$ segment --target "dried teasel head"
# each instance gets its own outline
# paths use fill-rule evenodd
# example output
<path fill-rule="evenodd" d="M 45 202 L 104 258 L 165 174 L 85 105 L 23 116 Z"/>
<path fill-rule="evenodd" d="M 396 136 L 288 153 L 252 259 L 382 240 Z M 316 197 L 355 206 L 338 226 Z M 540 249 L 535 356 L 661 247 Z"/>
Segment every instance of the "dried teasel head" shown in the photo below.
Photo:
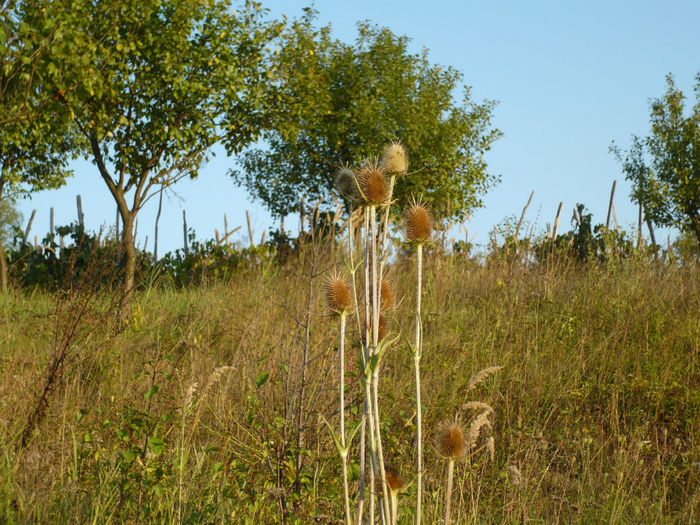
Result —
<path fill-rule="evenodd" d="M 407 479 L 402 476 L 398 469 L 388 464 L 385 467 L 385 476 L 387 488 L 393 493 L 397 493 L 405 491 L 409 484 Z M 376 491 L 379 495 L 382 493 L 381 478 L 376 478 Z"/>
<path fill-rule="evenodd" d="M 392 141 L 383 150 L 381 161 L 381 166 L 386 173 L 393 174 L 403 174 L 407 172 L 408 166 L 408 156 L 405 147 L 398 141 Z"/>
<path fill-rule="evenodd" d="M 433 227 L 433 220 L 432 215 L 426 206 L 419 202 L 414 201 L 405 214 L 405 234 L 406 238 L 409 242 L 420 243 L 426 242 L 430 239 Z"/>
<path fill-rule="evenodd" d="M 383 277 L 381 284 L 381 310 L 391 310 L 395 307 L 394 300 L 394 296 L 393 287 L 390 281 Z"/>
<path fill-rule="evenodd" d="M 468 447 L 464 432 L 461 426 L 457 423 L 450 423 L 442 428 L 438 433 L 436 443 L 436 448 L 439 454 L 443 457 L 451 459 L 455 459 L 463 457 L 466 453 Z"/>
<path fill-rule="evenodd" d="M 378 342 L 381 342 L 386 336 L 388 332 L 388 326 L 387 320 L 384 314 L 380 313 L 379 317 L 378 330 Z M 367 326 L 366 319 L 362 324 L 361 331 L 362 329 L 362 338 L 365 345 L 367 345 L 366 336 Z M 370 311 L 370 342 L 374 341 L 373 340 L 372 330 L 374 317 Z"/>
<path fill-rule="evenodd" d="M 365 203 L 372 205 L 384 203 L 389 197 L 389 184 L 383 170 L 374 162 L 367 162 L 361 169 L 357 178 L 357 182 L 361 196 Z"/>
<path fill-rule="evenodd" d="M 326 301 L 329 309 L 335 313 L 342 314 L 351 311 L 353 302 L 350 288 L 347 282 L 340 276 L 336 274 L 328 278 L 325 289 Z"/>
<path fill-rule="evenodd" d="M 336 173 L 335 182 L 335 188 L 342 197 L 349 200 L 355 200 L 358 196 L 358 190 L 354 172 L 349 166 L 341 166 Z"/>

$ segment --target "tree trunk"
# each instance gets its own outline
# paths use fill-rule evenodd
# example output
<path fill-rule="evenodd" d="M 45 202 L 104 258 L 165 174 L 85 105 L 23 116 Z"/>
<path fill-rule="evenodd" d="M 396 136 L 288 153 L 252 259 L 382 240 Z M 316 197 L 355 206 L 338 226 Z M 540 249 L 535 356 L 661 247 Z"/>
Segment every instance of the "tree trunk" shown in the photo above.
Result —
<path fill-rule="evenodd" d="M 133 293 L 135 276 L 136 256 L 136 251 L 134 243 L 133 230 L 135 213 L 130 212 L 124 213 L 122 210 L 122 224 L 123 222 L 121 245 L 122 253 L 123 275 L 119 313 L 121 321 L 125 321 L 128 317 Z"/>

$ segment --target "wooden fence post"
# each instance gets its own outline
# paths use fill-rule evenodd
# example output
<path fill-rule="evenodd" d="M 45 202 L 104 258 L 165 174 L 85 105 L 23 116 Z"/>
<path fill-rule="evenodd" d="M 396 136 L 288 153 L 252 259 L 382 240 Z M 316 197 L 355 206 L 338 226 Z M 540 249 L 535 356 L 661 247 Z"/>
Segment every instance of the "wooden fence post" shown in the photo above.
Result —
<path fill-rule="evenodd" d="M 252 228 L 249 211 L 247 209 L 246 212 L 246 217 L 247 223 L 250 242 L 250 247 L 254 249 L 255 245 Z"/>
<path fill-rule="evenodd" d="M 552 239 L 556 242 L 561 215 L 563 208 L 564 202 L 560 202 L 556 216 L 553 228 Z"/>
<path fill-rule="evenodd" d="M 609 205 L 606 222 L 606 230 L 610 230 L 610 223 L 612 211 L 613 211 L 614 203 L 613 203 L 616 186 L 616 180 L 614 180 L 613 183 L 611 191 Z"/>
<path fill-rule="evenodd" d="M 533 190 L 530 195 L 528 200 L 523 210 L 519 221 L 517 225 L 514 237 L 514 242 L 517 243 L 520 229 L 524 220 L 527 210 L 534 196 L 535 191 Z"/>
<path fill-rule="evenodd" d="M 78 194 L 76 197 L 77 210 L 78 214 L 78 219 L 79 225 L 83 227 L 84 229 L 84 216 L 82 208 L 81 196 Z"/>
<path fill-rule="evenodd" d="M 158 230 L 159 220 L 161 215 L 162 207 L 163 186 L 161 184 L 161 188 L 160 192 L 158 209 L 156 218 L 155 222 L 154 243 L 153 262 L 157 262 L 158 258 L 157 254 L 158 250 Z"/>
<path fill-rule="evenodd" d="M 183 227 L 184 253 L 186 257 L 189 254 L 188 243 L 188 234 L 186 216 L 186 211 L 183 209 L 182 213 L 183 217 Z"/>
<path fill-rule="evenodd" d="M 26 228 L 23 236 L 22 243 L 22 247 L 26 244 L 32 224 L 36 214 L 36 210 L 35 208 L 32 212 Z"/>

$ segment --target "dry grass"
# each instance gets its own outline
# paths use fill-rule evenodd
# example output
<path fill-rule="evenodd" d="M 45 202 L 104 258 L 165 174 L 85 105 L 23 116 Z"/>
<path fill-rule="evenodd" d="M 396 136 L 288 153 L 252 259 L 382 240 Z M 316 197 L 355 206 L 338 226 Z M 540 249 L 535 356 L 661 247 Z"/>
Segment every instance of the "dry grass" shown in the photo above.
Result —
<path fill-rule="evenodd" d="M 16 445 L 51 353 L 54 298 L 41 294 L 0 296 L 0 523 L 66 523 L 139 521 L 143 523 L 182 522 L 277 522 L 283 506 L 291 522 L 337 522 L 342 512 L 342 484 L 333 443 L 320 422 L 320 414 L 330 421 L 337 419 L 334 319 L 326 314 L 322 285 L 327 261 L 321 264 L 309 287 L 310 263 L 236 276 L 230 283 L 180 291 L 153 290 L 138 296 L 130 324 L 117 336 L 97 331 L 73 349 L 61 384 L 55 389 L 42 423 L 25 450 Z M 700 271 L 652 266 L 640 260 L 609 268 L 558 265 L 527 270 L 494 264 L 481 267 L 464 260 L 427 254 L 425 267 L 423 379 L 425 443 L 435 443 L 441 422 L 452 418 L 457 408 L 480 410 L 465 403 L 477 398 L 493 407 L 494 462 L 484 453 L 456 465 L 453 519 L 459 523 L 539 520 L 543 522 L 688 523 L 700 520 L 700 315 Z M 381 387 L 386 459 L 409 479 L 414 475 L 412 356 L 399 344 L 385 360 Z M 443 498 L 444 464 L 430 448 L 425 453 L 425 513 L 428 524 L 440 520 L 436 510 Z M 391 270 L 396 299 L 395 326 L 411 326 L 412 272 L 399 264 Z M 351 428 L 361 410 L 356 347 L 347 348 L 347 417 Z M 306 394 L 299 414 L 300 370 L 304 347 L 308 369 Z M 472 375 L 497 363 L 504 368 L 472 385 Z M 403 508 L 402 520 L 409 520 L 410 508 Z"/>

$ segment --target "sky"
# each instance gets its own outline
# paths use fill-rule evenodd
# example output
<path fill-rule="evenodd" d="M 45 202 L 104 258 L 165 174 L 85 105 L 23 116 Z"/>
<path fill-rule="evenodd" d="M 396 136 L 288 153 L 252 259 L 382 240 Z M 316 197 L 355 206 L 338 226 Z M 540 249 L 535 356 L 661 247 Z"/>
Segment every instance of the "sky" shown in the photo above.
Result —
<path fill-rule="evenodd" d="M 629 198 L 630 188 L 609 148 L 613 140 L 624 150 L 629 146 L 631 134 L 649 134 L 649 100 L 663 95 L 668 72 L 693 103 L 694 76 L 700 71 L 700 1 L 490 1 L 346 1 L 320 0 L 315 2 L 319 25 L 332 24 L 334 37 L 347 42 L 355 41 L 357 21 L 366 20 L 411 38 L 411 52 L 428 48 L 430 62 L 460 69 L 475 101 L 490 99 L 498 101 L 492 124 L 505 134 L 486 155 L 489 171 L 500 176 L 501 182 L 484 196 L 484 207 L 475 211 L 466 225 L 469 238 L 484 246 L 493 227 L 509 217 L 519 216 L 532 190 L 535 194 L 526 219 L 541 232 L 554 220 L 559 201 L 565 204 L 560 231 L 568 231 L 574 204 L 585 203 L 596 223 L 605 222 L 611 185 L 617 179 L 615 206 L 619 223 L 630 230 L 636 227 L 637 210 Z M 164 200 L 159 229 L 159 254 L 183 247 L 182 209 L 199 239 L 213 238 L 215 228 L 223 232 L 225 213 L 230 228 L 243 226 L 232 238 L 247 240 L 246 209 L 250 212 L 256 242 L 273 221 L 268 212 L 225 174 L 236 163 L 218 148 L 218 154 L 200 173 L 199 179 L 180 182 Z M 85 160 L 74 163 L 75 175 L 62 189 L 41 192 L 19 203 L 26 221 L 34 208 L 37 212 L 29 239 L 42 238 L 48 230 L 50 207 L 54 207 L 57 226 L 77 220 L 76 195 L 80 193 L 86 225 L 91 230 L 114 226 L 116 207 L 94 166 Z M 137 245 L 152 251 L 157 199 L 153 199 L 139 214 Z M 292 0 L 262 1 L 272 17 L 298 17 L 309 2 Z M 295 232 L 299 222 L 289 216 L 285 226 Z M 656 239 L 664 242 L 669 232 L 661 231 Z"/>

